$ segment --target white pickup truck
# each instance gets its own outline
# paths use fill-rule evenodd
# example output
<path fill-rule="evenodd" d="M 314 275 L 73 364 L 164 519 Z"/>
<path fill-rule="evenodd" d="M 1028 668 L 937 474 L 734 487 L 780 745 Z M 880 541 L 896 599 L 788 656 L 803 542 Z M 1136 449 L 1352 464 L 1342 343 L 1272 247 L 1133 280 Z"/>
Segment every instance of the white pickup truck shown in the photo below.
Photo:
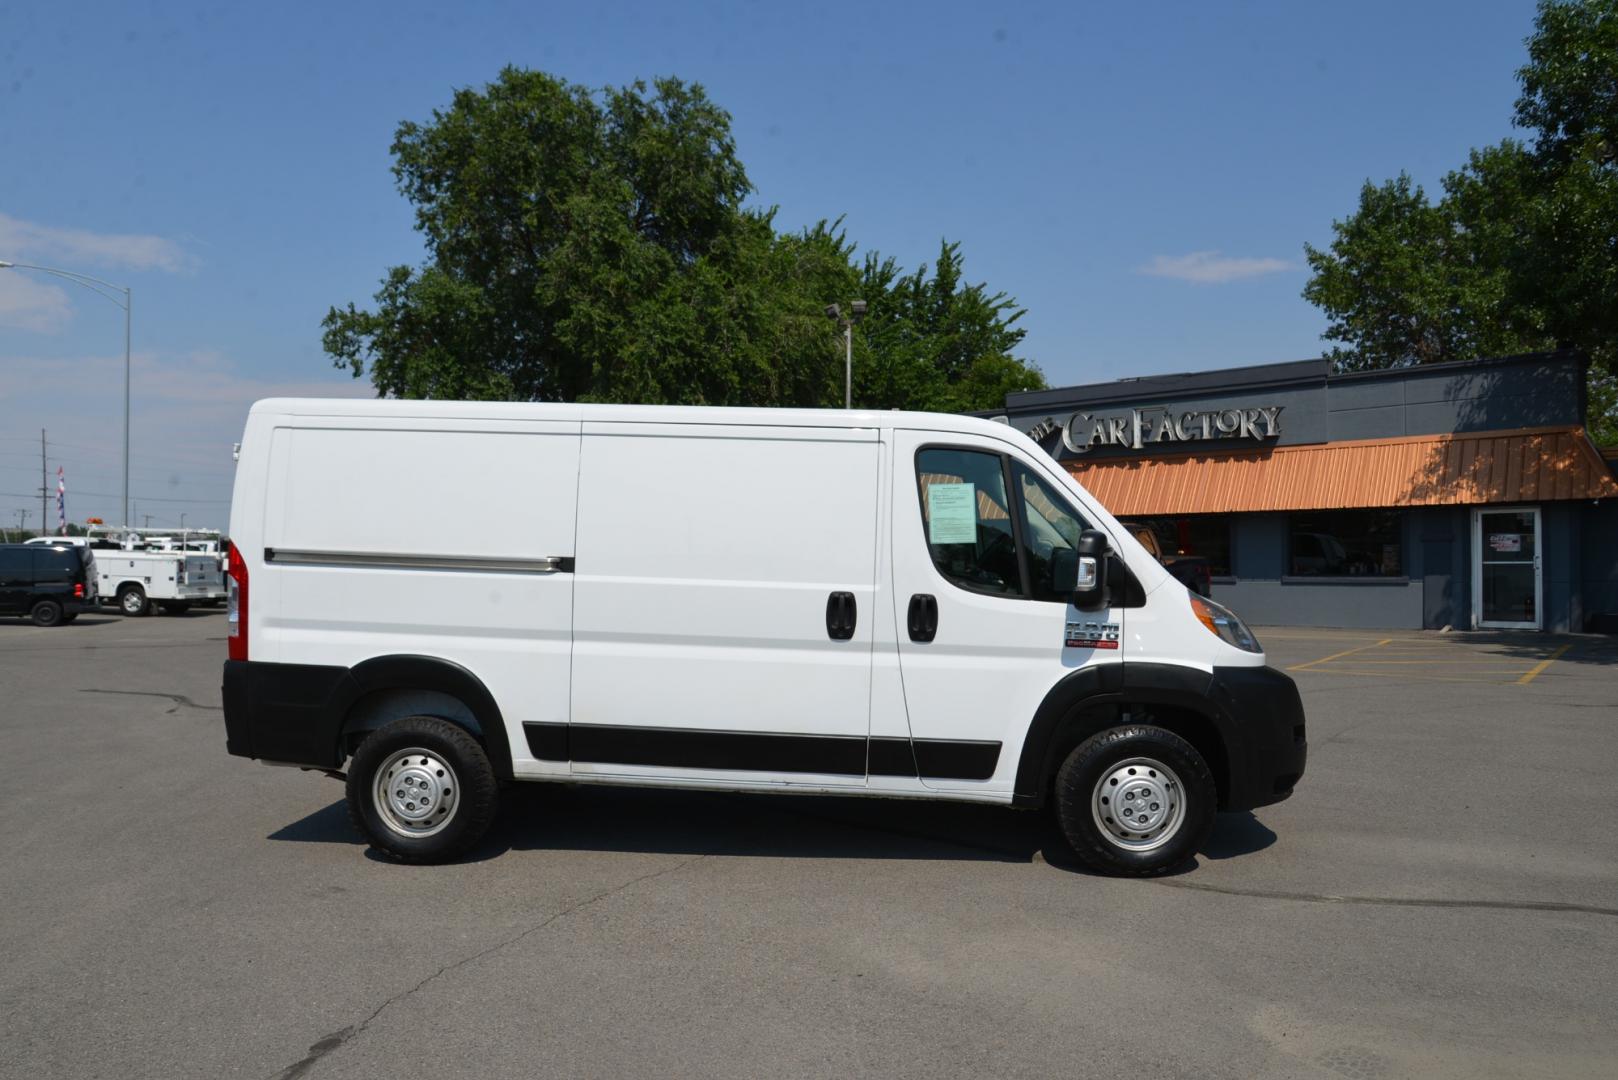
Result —
<path fill-rule="evenodd" d="M 42 538 L 36 542 L 71 543 L 90 546 L 94 552 L 98 596 L 103 603 L 116 603 L 125 616 L 144 616 L 156 609 L 169 614 L 184 613 L 194 604 L 219 604 L 226 593 L 219 555 L 205 551 L 173 550 L 111 545 L 107 536 L 93 535 L 87 538 Z M 135 542 L 133 529 L 126 542 Z"/>
<path fill-rule="evenodd" d="M 154 607 L 168 614 L 183 613 L 195 603 L 217 602 L 224 597 L 225 591 L 217 557 L 203 554 L 155 551 L 102 549 L 95 552 L 98 592 L 103 601 L 114 601 L 126 616 L 148 615 Z"/>

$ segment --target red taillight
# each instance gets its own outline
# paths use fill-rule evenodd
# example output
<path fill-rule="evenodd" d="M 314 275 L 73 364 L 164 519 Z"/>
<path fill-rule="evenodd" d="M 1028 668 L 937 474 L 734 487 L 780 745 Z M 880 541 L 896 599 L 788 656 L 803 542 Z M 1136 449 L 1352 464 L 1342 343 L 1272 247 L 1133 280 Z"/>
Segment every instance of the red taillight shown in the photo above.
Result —
<path fill-rule="evenodd" d="M 248 659 L 248 569 L 236 545 L 232 542 L 229 546 L 227 566 L 228 579 L 227 584 L 228 659 L 244 661 Z"/>
<path fill-rule="evenodd" d="M 85 588 L 83 583 L 74 583 L 73 593 L 74 599 L 81 600 L 85 598 Z"/>

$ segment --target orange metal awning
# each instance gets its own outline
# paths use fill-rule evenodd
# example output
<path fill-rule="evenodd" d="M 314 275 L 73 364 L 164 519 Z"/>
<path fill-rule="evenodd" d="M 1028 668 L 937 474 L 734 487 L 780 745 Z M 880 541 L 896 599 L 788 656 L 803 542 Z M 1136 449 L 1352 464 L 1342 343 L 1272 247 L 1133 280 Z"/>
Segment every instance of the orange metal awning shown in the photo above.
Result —
<path fill-rule="evenodd" d="M 1442 505 L 1529 503 L 1560 499 L 1618 498 L 1618 482 L 1582 428 L 1550 428 L 1338 442 L 1250 451 L 1202 453 L 1150 459 L 1113 458 L 1064 462 L 1073 475 L 1116 516 Z"/>

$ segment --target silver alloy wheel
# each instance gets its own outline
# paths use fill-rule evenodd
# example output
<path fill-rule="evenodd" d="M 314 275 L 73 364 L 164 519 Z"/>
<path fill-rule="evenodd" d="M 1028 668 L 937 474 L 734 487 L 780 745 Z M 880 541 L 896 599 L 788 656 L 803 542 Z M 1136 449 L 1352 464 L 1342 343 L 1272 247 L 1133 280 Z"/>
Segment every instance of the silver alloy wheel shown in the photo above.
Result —
<path fill-rule="evenodd" d="M 1150 758 L 1135 757 L 1116 764 L 1097 781 L 1092 797 L 1092 809 L 1097 828 L 1114 847 L 1131 852 L 1149 852 L 1167 843 L 1176 835 L 1186 818 L 1185 792 L 1177 775 L 1162 763 Z"/>
<path fill-rule="evenodd" d="M 148 602 L 147 598 L 143 591 L 137 588 L 132 588 L 125 591 L 120 598 L 121 607 L 126 615 L 138 615 L 144 613 Z"/>
<path fill-rule="evenodd" d="M 406 837 L 428 837 L 442 831 L 453 819 L 458 808 L 459 782 L 451 766 L 434 752 L 417 747 L 394 752 L 378 767 L 372 788 L 373 800 L 381 820 L 391 831 Z"/>

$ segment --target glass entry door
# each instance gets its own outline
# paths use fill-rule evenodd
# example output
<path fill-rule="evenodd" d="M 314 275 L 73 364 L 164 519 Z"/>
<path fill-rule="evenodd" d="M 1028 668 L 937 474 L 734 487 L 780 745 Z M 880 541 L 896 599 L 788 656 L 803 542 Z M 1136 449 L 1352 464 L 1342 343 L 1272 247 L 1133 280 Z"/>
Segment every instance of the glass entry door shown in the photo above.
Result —
<path fill-rule="evenodd" d="M 1542 576 L 1540 550 L 1540 513 L 1537 507 L 1473 510 L 1473 548 L 1476 553 L 1473 595 L 1474 625 L 1484 628 L 1521 628 L 1540 629 L 1542 625 Z"/>

